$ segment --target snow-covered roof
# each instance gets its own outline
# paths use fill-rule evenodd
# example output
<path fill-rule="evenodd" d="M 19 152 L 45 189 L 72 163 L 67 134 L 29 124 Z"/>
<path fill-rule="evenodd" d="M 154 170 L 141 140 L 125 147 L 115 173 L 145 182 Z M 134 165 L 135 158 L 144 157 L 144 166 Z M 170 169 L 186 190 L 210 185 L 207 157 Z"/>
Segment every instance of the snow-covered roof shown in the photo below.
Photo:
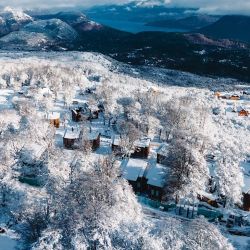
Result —
<path fill-rule="evenodd" d="M 136 140 L 134 144 L 136 148 L 137 147 L 144 148 L 145 147 L 149 147 L 150 143 L 150 139 L 148 138 L 141 138 L 143 139 Z"/>
<path fill-rule="evenodd" d="M 66 129 L 65 133 L 64 134 L 63 138 L 68 139 L 79 139 L 80 135 L 80 131 L 81 132 L 78 128 L 72 128 L 74 129 L 70 128 L 72 129 Z"/>
<path fill-rule="evenodd" d="M 122 171 L 122 176 L 126 179 L 132 181 L 136 181 L 138 177 L 143 177 L 145 171 L 147 167 L 148 162 L 143 160 L 137 159 L 129 159 L 129 160 L 125 166 Z"/>
<path fill-rule="evenodd" d="M 121 139 L 119 135 L 114 135 L 112 139 L 112 144 L 116 146 L 119 146 L 121 143 Z"/>
<path fill-rule="evenodd" d="M 60 119 L 60 113 L 58 112 L 52 112 L 48 114 L 48 119 L 51 120 Z"/>
<path fill-rule="evenodd" d="M 100 132 L 96 131 L 91 131 L 93 132 L 89 132 L 87 136 L 88 140 L 96 140 L 100 134 Z"/>
<path fill-rule="evenodd" d="M 161 145 L 157 151 L 157 154 L 164 156 L 167 156 L 168 154 L 168 149 L 169 145 L 165 143 L 161 144 Z"/>
<path fill-rule="evenodd" d="M 165 175 L 166 177 L 166 172 L 167 168 L 164 166 L 160 164 L 157 164 L 152 166 L 147 170 L 146 179 L 147 177 L 148 181 L 147 183 L 150 185 L 159 187 L 163 187 L 164 183 Z"/>

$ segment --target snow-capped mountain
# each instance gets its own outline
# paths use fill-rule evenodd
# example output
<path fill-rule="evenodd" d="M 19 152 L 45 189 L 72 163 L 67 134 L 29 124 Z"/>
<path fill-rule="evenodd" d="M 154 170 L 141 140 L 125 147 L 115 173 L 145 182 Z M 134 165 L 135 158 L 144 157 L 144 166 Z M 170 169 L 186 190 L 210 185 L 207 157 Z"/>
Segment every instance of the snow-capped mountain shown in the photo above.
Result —
<path fill-rule="evenodd" d="M 4 48 L 27 49 L 35 49 L 48 48 L 58 46 L 63 46 L 66 41 L 68 45 L 72 41 L 76 39 L 78 35 L 76 31 L 70 26 L 66 23 L 58 19 L 51 19 L 47 20 L 42 20 L 34 21 L 28 24 L 22 28 L 18 31 L 13 32 L 1 38 L 0 42 Z"/>
<path fill-rule="evenodd" d="M 67 11 L 65 12 L 59 12 L 55 14 L 46 14 L 34 15 L 34 18 L 42 20 L 45 20 L 54 18 L 59 19 L 66 23 L 77 30 L 82 31 L 99 30 L 103 28 L 103 26 L 102 25 L 92 21 L 87 18 L 82 12 L 76 11 Z"/>
<path fill-rule="evenodd" d="M 0 36 L 2 36 L 10 33 L 10 32 L 19 30 L 20 28 L 29 23 L 33 20 L 31 16 L 27 15 L 27 14 L 20 10 L 17 10 L 7 7 L 1 12 L 0 13 Z"/>

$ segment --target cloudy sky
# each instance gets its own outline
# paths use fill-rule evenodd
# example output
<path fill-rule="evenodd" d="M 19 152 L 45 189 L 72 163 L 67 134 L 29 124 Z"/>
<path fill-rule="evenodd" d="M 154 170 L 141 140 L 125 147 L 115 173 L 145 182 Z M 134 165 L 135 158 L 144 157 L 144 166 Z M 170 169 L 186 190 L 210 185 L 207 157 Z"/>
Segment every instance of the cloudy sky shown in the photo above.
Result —
<path fill-rule="evenodd" d="M 181 7 L 199 7 L 201 12 L 220 13 L 235 13 L 235 14 L 239 13 L 250 14 L 250 0 L 136 0 L 139 2 L 152 2 L 157 3 L 161 2 L 170 7 L 176 6 Z M 3 6 L 17 7 L 25 9 L 28 8 L 41 8 L 64 7 L 77 5 L 88 6 L 99 4 L 109 4 L 113 3 L 120 4 L 130 1 L 128 0 L 0 0 L 0 5 Z"/>

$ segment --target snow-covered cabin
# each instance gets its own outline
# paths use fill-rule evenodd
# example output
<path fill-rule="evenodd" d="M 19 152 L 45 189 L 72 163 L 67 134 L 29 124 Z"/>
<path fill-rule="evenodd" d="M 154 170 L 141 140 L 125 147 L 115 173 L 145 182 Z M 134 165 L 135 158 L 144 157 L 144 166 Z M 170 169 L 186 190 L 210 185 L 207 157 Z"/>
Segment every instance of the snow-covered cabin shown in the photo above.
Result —
<path fill-rule="evenodd" d="M 112 145 L 111 143 L 112 151 L 116 154 L 120 154 L 122 152 L 121 143 L 121 137 L 118 135 L 114 135 L 112 138 Z"/>
<path fill-rule="evenodd" d="M 239 111 L 238 110 L 238 115 L 244 117 L 244 116 L 247 117 L 250 115 L 250 112 L 243 108 Z"/>
<path fill-rule="evenodd" d="M 66 149 L 67 148 L 72 148 L 74 147 L 76 142 L 80 139 L 81 133 L 81 131 L 77 128 L 73 128 L 73 127 L 70 129 L 66 129 L 63 137 L 63 143 Z"/>
<path fill-rule="evenodd" d="M 77 122 L 83 121 L 85 120 L 89 120 L 91 116 L 90 112 L 88 110 L 81 108 L 77 108 L 79 109 L 73 109 L 71 110 L 72 114 L 72 121 Z"/>
<path fill-rule="evenodd" d="M 157 163 L 162 164 L 166 165 L 164 164 L 166 164 L 166 160 L 168 155 L 168 144 L 164 143 L 159 147 L 159 149 L 157 151 Z"/>
<path fill-rule="evenodd" d="M 61 127 L 60 126 L 60 113 L 58 112 L 50 112 L 47 116 L 47 118 L 50 122 L 50 124 L 57 128 Z"/>
<path fill-rule="evenodd" d="M 86 141 L 87 141 L 91 144 L 92 150 L 95 150 L 100 147 L 100 136 L 101 136 L 100 132 L 96 131 L 92 131 L 88 133 L 86 137 Z"/>
<path fill-rule="evenodd" d="M 164 166 L 160 164 L 156 164 L 152 166 L 146 171 L 147 187 L 147 191 L 148 195 L 151 199 L 160 200 L 161 200 L 163 195 L 163 191 L 164 183 L 166 178 L 167 170 L 166 166 Z"/>
<path fill-rule="evenodd" d="M 147 161 L 142 160 L 138 159 L 129 159 L 128 161 L 122 169 L 122 175 L 130 184 L 132 186 L 135 193 L 140 194 L 146 192 L 147 188 L 147 180 L 144 175 L 148 164 Z"/>
<path fill-rule="evenodd" d="M 131 155 L 131 157 L 136 158 L 148 158 L 150 151 L 150 139 L 148 138 L 141 138 L 143 139 L 136 140 L 134 144 L 135 148 L 134 152 Z"/>
<path fill-rule="evenodd" d="M 95 104 L 89 104 L 88 108 L 90 112 L 90 119 L 98 119 L 99 117 L 99 113 L 101 112 L 100 108 L 99 108 L 97 103 Z"/>
<path fill-rule="evenodd" d="M 233 100 L 240 100 L 241 99 L 239 95 L 235 94 L 231 96 L 230 99 Z"/>

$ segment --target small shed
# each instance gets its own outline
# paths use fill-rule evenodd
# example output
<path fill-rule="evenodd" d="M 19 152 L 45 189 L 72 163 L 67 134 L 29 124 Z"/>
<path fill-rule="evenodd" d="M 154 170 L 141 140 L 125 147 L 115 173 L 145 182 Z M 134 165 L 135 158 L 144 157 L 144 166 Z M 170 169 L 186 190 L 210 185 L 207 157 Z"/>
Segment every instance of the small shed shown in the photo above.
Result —
<path fill-rule="evenodd" d="M 135 148 L 134 152 L 131 155 L 131 157 L 136 158 L 148 158 L 150 151 L 150 139 L 148 138 L 144 138 L 142 139 L 136 140 L 134 144 Z"/>
<path fill-rule="evenodd" d="M 61 127 L 60 126 L 60 113 L 58 112 L 52 112 L 48 114 L 48 119 L 50 122 L 50 124 L 57 128 Z"/>
<path fill-rule="evenodd" d="M 148 196 L 152 199 L 161 201 L 163 195 L 163 191 L 164 183 L 166 178 L 167 172 L 167 167 L 160 164 L 155 164 L 148 169 L 146 174 L 147 184 L 147 190 Z"/>
<path fill-rule="evenodd" d="M 245 109 L 241 109 L 238 113 L 238 115 L 244 117 L 248 117 L 250 113 L 250 112 Z"/>
<path fill-rule="evenodd" d="M 111 148 L 112 146 L 112 151 L 116 154 L 121 154 L 122 150 L 121 143 L 121 137 L 118 135 L 114 135 L 112 139 L 112 143 Z"/>
<path fill-rule="evenodd" d="M 70 129 L 66 129 L 66 130 L 63 137 L 63 141 L 65 148 L 70 148 L 72 149 L 75 145 L 76 142 L 80 140 L 80 135 L 81 133 L 79 129 L 77 128 L 72 128 Z"/>
<path fill-rule="evenodd" d="M 89 120 L 91 116 L 90 113 L 91 112 L 85 111 L 84 110 L 80 108 L 78 109 L 73 109 L 71 110 L 72 114 L 72 121 L 77 122 L 83 121 L 85 120 Z"/>
<path fill-rule="evenodd" d="M 145 193 L 147 192 L 147 180 L 144 175 L 148 164 L 147 161 L 146 161 L 139 159 L 129 159 L 125 165 L 122 170 L 122 177 L 128 181 L 129 183 L 133 188 L 134 192 L 138 194 Z"/>
<path fill-rule="evenodd" d="M 157 151 L 157 163 L 165 165 L 166 163 L 167 158 L 168 154 L 168 144 L 164 143 L 159 147 L 159 149 Z"/>
<path fill-rule="evenodd" d="M 214 93 L 215 97 L 220 98 L 221 97 L 221 93 L 217 91 L 217 92 Z"/>
<path fill-rule="evenodd" d="M 240 96 L 235 94 L 236 95 L 233 95 L 229 98 L 232 100 L 240 100 Z"/>
<path fill-rule="evenodd" d="M 88 108 L 90 112 L 90 119 L 97 119 L 99 118 L 99 114 L 101 111 L 99 107 L 98 108 L 98 104 L 90 104 L 88 107 Z"/>

